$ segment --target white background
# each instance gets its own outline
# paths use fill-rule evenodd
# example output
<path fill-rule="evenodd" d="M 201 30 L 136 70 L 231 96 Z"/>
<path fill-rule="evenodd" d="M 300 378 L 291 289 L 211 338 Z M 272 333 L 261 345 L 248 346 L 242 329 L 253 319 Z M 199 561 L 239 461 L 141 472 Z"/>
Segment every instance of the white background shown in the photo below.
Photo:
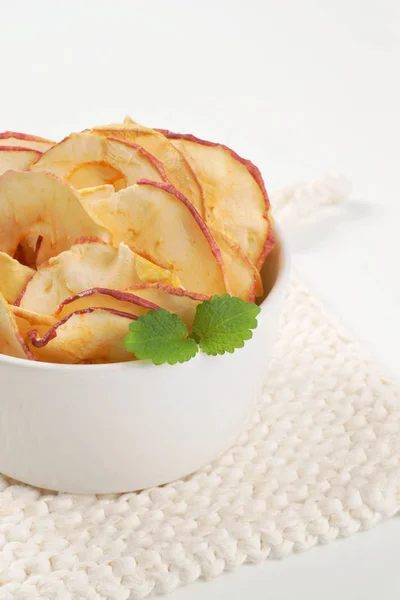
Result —
<path fill-rule="evenodd" d="M 400 2 L 396 0 L 239 0 L 57 1 L 1 2 L 0 69 L 0 129 L 24 131 L 55 138 L 88 126 L 121 119 L 127 113 L 141 123 L 191 133 L 228 144 L 260 166 L 269 188 L 319 177 L 325 172 L 346 174 L 354 183 L 354 197 L 342 211 L 293 247 L 294 263 L 313 287 L 390 369 L 400 375 L 398 340 L 400 332 L 399 232 L 400 228 Z M 258 600 L 337 600 L 398 599 L 400 591 L 400 521 L 394 520 L 372 531 L 278 563 L 270 561 L 258 567 L 247 567 L 206 584 L 196 584 L 173 594 L 179 600 L 253 599 Z"/>

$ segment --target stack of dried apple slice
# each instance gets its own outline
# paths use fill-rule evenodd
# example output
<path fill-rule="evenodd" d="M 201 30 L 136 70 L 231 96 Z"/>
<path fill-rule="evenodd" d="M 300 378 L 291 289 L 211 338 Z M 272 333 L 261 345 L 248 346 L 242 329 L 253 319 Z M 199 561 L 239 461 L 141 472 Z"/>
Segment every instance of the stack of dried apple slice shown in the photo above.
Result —
<path fill-rule="evenodd" d="M 62 363 L 99 363 L 132 360 L 123 343 L 129 323 L 149 311 L 164 308 L 176 314 L 190 327 L 198 304 L 216 294 L 227 293 L 253 303 L 263 293 L 260 270 L 274 242 L 268 197 L 259 169 L 224 145 L 207 142 L 195 137 L 144 127 L 127 118 L 123 123 L 97 127 L 80 133 L 74 133 L 57 143 L 39 137 L 11 132 L 0 133 L 0 353 L 25 359 Z"/>

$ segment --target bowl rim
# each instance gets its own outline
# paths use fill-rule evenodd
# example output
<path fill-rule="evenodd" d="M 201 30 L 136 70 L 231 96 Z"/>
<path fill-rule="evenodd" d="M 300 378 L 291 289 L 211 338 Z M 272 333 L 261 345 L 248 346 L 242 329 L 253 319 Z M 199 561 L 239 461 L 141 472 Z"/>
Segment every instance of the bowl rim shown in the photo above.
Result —
<path fill-rule="evenodd" d="M 111 371 L 117 371 L 126 368 L 135 369 L 152 368 L 156 367 L 150 360 L 143 360 L 119 362 L 115 363 L 91 364 L 71 364 L 51 363 L 36 361 L 32 361 L 0 354 L 0 362 L 11 367 L 20 367 L 42 371 L 70 371 L 76 373 L 85 371 L 96 372 L 100 370 Z M 290 262 L 288 246 L 278 224 L 274 221 L 274 229 L 275 239 L 279 242 L 280 248 L 280 264 L 277 277 L 272 289 L 260 305 L 261 311 L 260 315 L 283 293 L 289 279 L 290 267 Z M 158 370 L 161 367 L 167 368 L 172 365 L 157 365 Z M 183 367 L 186 363 L 173 365 L 175 367 Z M 199 357 L 200 353 L 195 358 Z"/>

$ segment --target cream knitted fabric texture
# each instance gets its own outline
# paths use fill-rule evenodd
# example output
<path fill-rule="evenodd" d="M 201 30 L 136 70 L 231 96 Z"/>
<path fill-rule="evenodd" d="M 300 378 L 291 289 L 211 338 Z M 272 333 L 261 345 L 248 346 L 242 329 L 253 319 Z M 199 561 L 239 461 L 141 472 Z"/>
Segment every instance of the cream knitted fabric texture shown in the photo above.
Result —
<path fill-rule="evenodd" d="M 265 392 L 249 426 L 235 446 L 216 462 L 184 480 L 139 493 L 102 497 L 46 493 L 0 477 L 0 600 L 137 600 L 155 593 L 168 593 L 201 577 L 209 578 L 247 562 L 257 563 L 269 558 L 280 558 L 373 526 L 383 519 L 394 515 L 400 508 L 400 387 L 382 376 L 380 367 L 371 360 L 357 343 L 337 326 L 319 303 L 298 281 L 293 279 L 282 316 L 279 338 L 267 371 Z"/>

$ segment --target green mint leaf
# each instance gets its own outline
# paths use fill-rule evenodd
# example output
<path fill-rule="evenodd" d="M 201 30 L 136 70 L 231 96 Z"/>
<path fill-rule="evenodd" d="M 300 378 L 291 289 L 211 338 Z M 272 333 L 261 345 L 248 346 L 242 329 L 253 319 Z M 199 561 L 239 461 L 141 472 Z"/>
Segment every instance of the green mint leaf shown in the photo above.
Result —
<path fill-rule="evenodd" d="M 164 309 L 150 311 L 145 315 L 140 316 L 137 320 L 132 322 L 129 327 L 130 331 L 124 341 L 125 348 L 129 351 L 134 353 L 138 359 L 151 359 L 155 365 L 159 365 L 167 362 L 171 365 L 188 361 L 196 355 L 198 351 L 198 347 L 194 339 L 190 338 L 187 328 L 178 315 L 171 313 Z"/>
<path fill-rule="evenodd" d="M 243 347 L 246 340 L 251 339 L 252 335 L 251 329 L 255 329 L 257 325 L 256 318 L 261 309 L 256 305 L 225 293 L 220 296 L 213 296 L 211 300 L 205 301 L 197 306 L 192 335 L 199 344 L 202 351 L 207 354 L 212 355 L 224 354 L 226 352 L 233 353 L 235 349 Z"/>

